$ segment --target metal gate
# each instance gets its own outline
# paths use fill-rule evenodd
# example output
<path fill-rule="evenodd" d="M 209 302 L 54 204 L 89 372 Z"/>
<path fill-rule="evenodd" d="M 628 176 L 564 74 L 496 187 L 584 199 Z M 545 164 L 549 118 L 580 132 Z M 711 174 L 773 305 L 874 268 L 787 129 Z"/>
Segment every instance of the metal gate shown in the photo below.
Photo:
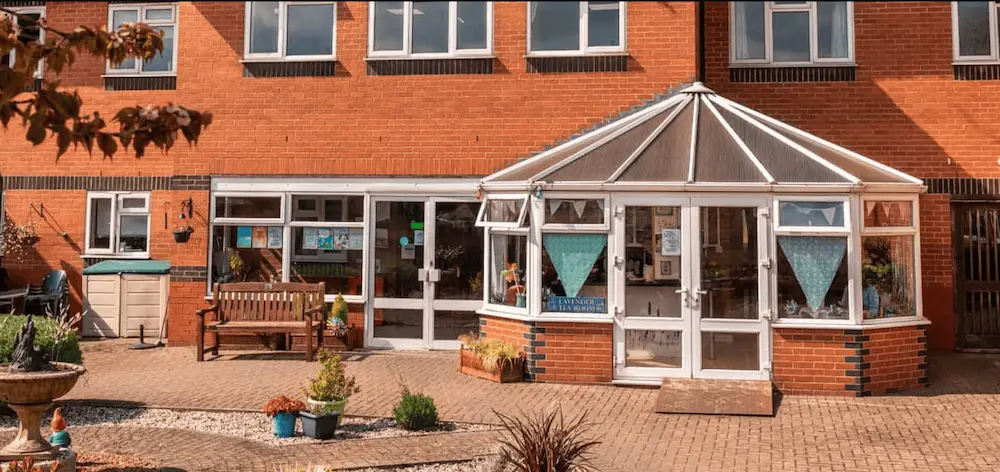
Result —
<path fill-rule="evenodd" d="M 955 205 L 953 235 L 953 243 L 955 248 L 956 272 L 957 338 L 958 347 L 966 349 L 1000 349 L 1000 203 L 965 203 Z"/>

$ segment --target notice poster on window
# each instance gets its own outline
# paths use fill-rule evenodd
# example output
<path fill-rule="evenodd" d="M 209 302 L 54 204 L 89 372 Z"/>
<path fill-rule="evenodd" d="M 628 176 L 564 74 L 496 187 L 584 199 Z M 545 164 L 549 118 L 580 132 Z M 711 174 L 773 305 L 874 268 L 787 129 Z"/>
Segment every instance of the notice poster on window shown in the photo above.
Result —
<path fill-rule="evenodd" d="M 406 245 L 401 247 L 401 259 L 406 260 L 414 260 L 416 255 L 416 245 Z"/>
<path fill-rule="evenodd" d="M 334 243 L 333 242 L 333 236 L 329 228 L 318 228 L 318 249 L 325 250 L 333 250 Z"/>
<path fill-rule="evenodd" d="M 237 248 L 252 248 L 252 227 L 246 226 L 238 226 L 237 229 L 237 239 L 236 243 Z"/>
<path fill-rule="evenodd" d="M 385 249 L 389 247 L 388 228 L 376 228 L 375 240 L 375 244 L 376 248 Z"/>
<path fill-rule="evenodd" d="M 333 236 L 333 249 L 340 251 L 347 250 L 349 246 L 349 228 L 332 228 L 331 232 Z"/>
<path fill-rule="evenodd" d="M 414 236 L 413 241 L 415 246 L 423 246 L 424 244 L 424 230 L 414 230 Z"/>
<path fill-rule="evenodd" d="M 267 227 L 259 226 L 261 227 L 253 227 L 252 238 L 252 247 L 256 249 L 267 248 Z"/>
<path fill-rule="evenodd" d="M 362 228 L 350 228 L 348 235 L 348 250 L 362 250 L 364 242 L 363 241 L 363 237 L 364 233 Z"/>
<path fill-rule="evenodd" d="M 665 256 L 677 256 L 681 254 L 681 229 L 663 228 L 661 231 L 661 236 L 660 255 Z"/>
<path fill-rule="evenodd" d="M 272 249 L 281 249 L 283 245 L 283 227 L 268 227 L 267 232 L 267 248 Z"/>
<path fill-rule="evenodd" d="M 318 228 L 310 228 L 306 227 L 308 228 L 303 228 L 302 245 L 302 249 L 312 250 L 316 250 L 319 246 L 318 235 Z"/>

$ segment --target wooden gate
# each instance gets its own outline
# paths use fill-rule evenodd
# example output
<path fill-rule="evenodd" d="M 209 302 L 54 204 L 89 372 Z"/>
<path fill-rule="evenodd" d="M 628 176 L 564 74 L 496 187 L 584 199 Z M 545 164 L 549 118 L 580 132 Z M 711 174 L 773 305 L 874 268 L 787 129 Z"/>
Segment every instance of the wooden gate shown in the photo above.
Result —
<path fill-rule="evenodd" d="M 1000 349 L 1000 203 L 961 203 L 954 207 L 953 239 L 956 267 L 957 343 L 959 348 L 970 349 Z"/>

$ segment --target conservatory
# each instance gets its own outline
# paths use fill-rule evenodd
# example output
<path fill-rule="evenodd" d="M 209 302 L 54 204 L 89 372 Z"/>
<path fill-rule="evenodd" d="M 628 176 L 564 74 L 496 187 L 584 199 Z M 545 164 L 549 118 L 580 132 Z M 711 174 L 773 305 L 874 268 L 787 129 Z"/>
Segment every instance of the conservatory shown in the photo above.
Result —
<path fill-rule="evenodd" d="M 922 181 L 727 99 L 698 83 L 670 97 L 485 178 L 479 187 L 484 200 L 476 223 L 485 229 L 485 284 L 481 331 L 486 337 L 514 337 L 523 332 L 532 377 L 543 380 L 656 384 L 666 377 L 772 380 L 780 390 L 856 394 L 881 393 L 925 384 L 926 319 L 921 315 L 918 197 L 925 189 Z"/>

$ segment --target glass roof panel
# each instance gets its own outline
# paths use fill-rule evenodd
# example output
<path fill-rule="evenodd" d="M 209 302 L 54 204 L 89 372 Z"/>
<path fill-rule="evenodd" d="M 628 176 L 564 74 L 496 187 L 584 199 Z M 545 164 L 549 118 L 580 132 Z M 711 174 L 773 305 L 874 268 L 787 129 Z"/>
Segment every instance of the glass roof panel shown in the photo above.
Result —
<path fill-rule="evenodd" d="M 685 107 L 650 144 L 626 170 L 617 181 L 641 182 L 645 181 L 662 182 L 685 182 L 689 174 L 691 130 L 693 119 L 694 107 L 693 102 Z"/>
<path fill-rule="evenodd" d="M 813 182 L 834 183 L 849 183 L 849 180 L 812 159 L 722 107 L 716 105 L 716 109 L 777 182 L 786 183 L 794 182 L 799 183 Z"/>
<path fill-rule="evenodd" d="M 526 181 L 532 177 L 568 158 L 612 132 L 613 124 L 609 126 L 573 139 L 566 147 L 544 158 L 529 163 L 522 167 L 500 177 L 494 180 L 501 182 L 513 182 Z M 527 159 L 533 159 L 533 157 Z"/>
<path fill-rule="evenodd" d="M 547 176 L 542 180 L 551 181 L 604 181 L 612 175 L 660 125 L 674 107 L 656 115 L 577 159 L 575 161 Z"/>
<path fill-rule="evenodd" d="M 768 182 L 720 122 L 704 103 L 699 102 L 700 107 L 698 121 L 695 169 L 695 182 L 740 182 L 745 183 Z"/>

